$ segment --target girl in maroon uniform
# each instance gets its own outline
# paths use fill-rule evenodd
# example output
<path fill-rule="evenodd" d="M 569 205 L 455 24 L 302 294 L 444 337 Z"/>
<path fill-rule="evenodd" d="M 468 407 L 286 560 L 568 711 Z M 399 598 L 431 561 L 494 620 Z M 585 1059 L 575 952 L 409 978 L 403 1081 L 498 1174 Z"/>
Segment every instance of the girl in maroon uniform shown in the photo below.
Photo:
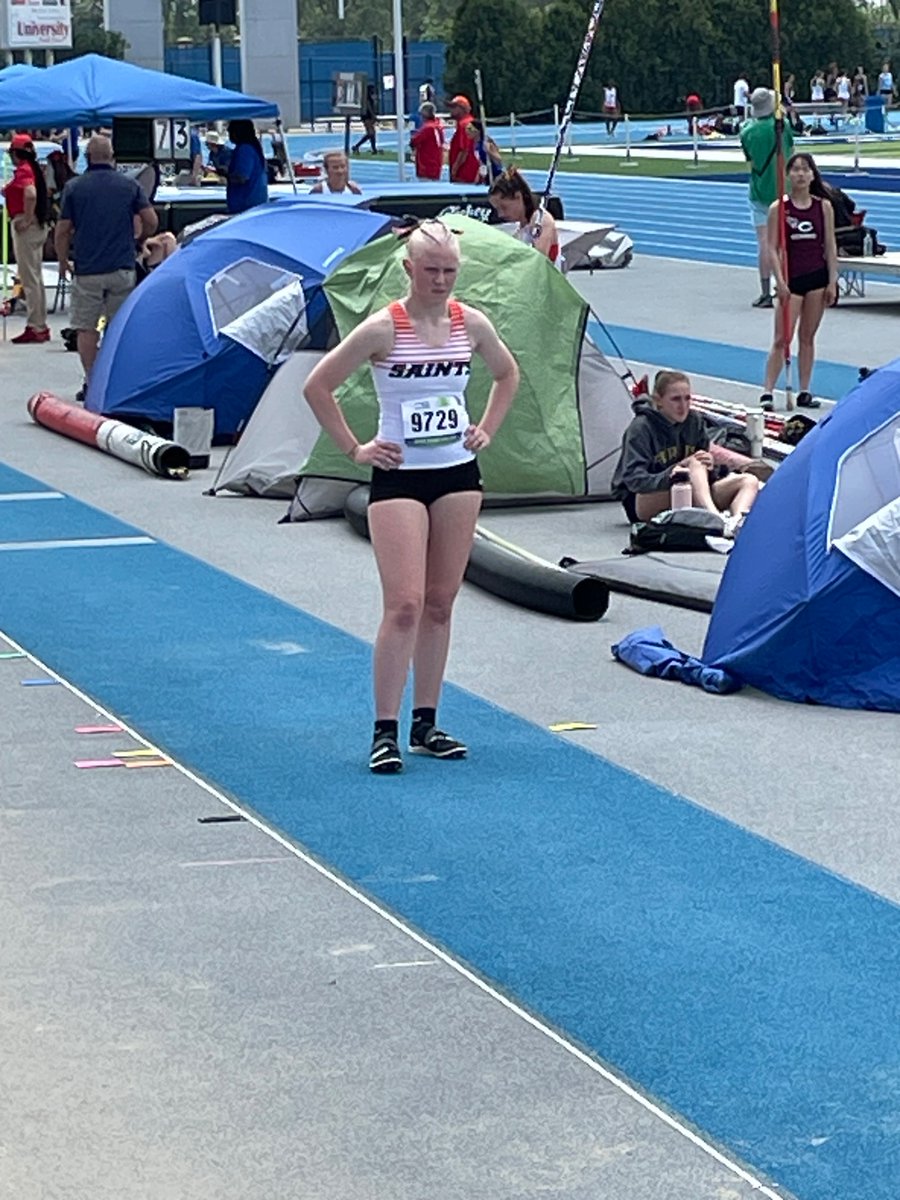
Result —
<path fill-rule="evenodd" d="M 798 373 L 800 389 L 797 395 L 797 406 L 812 408 L 820 406 L 809 391 L 815 351 L 815 337 L 826 306 L 835 303 L 837 282 L 837 257 L 833 210 L 819 172 L 811 155 L 800 151 L 789 159 L 786 171 L 789 187 L 785 202 L 787 278 L 779 252 L 780 203 L 771 204 L 768 221 L 768 235 L 779 307 L 775 312 L 773 344 L 768 357 L 761 406 L 770 411 L 774 406 L 773 389 L 784 362 L 786 323 L 791 339 L 799 321 Z M 789 305 L 790 321 L 785 323 L 781 305 Z"/>

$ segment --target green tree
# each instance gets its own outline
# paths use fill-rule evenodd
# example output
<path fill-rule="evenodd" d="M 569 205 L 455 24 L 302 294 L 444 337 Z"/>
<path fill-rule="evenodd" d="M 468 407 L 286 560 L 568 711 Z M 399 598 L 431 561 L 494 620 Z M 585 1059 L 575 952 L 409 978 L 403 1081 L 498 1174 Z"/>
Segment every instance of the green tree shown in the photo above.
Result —
<path fill-rule="evenodd" d="M 104 9 L 103 0 L 75 0 L 72 9 L 73 33 L 73 45 L 71 49 L 57 51 L 55 56 L 57 61 L 63 61 L 88 53 L 94 53 L 117 59 L 123 59 L 128 48 L 128 43 L 122 34 L 104 29 Z"/>
<path fill-rule="evenodd" d="M 670 113 L 682 111 L 686 94 L 697 91 L 708 106 L 730 104 L 733 80 L 746 71 L 752 86 L 771 86 L 772 66 L 768 0 L 750 0 L 749 4 L 735 5 L 733 0 L 610 0 L 601 21 L 578 106 L 580 112 L 599 112 L 604 80 L 616 81 L 624 110 L 633 114 Z M 868 16 L 851 0 L 831 0 L 827 22 L 822 20 L 820 0 L 781 0 L 781 35 L 783 74 L 795 73 L 801 97 L 814 68 L 834 60 L 851 70 L 859 63 L 874 65 L 878 58 Z M 590 9 L 589 0 L 555 0 L 541 14 L 542 27 L 538 43 L 541 94 L 561 104 L 568 90 Z"/>
<path fill-rule="evenodd" d="M 209 44 L 211 31 L 209 26 L 201 25 L 199 21 L 199 7 L 196 0 L 163 0 L 163 17 L 166 44 L 173 44 L 180 40 L 188 39 L 195 45 Z M 222 26 L 219 31 L 222 42 L 228 44 L 233 43 L 237 30 L 236 26 Z"/>
<path fill-rule="evenodd" d="M 337 0 L 298 0 L 298 19 L 300 36 L 304 39 L 368 39 L 374 36 L 380 37 L 387 48 L 393 41 L 391 0 L 345 0 L 343 21 L 338 17 Z M 444 39 L 449 36 L 458 0 L 402 0 L 403 32 L 409 39 Z"/>
<path fill-rule="evenodd" d="M 462 0 L 453 24 L 452 35 L 447 47 L 444 79 L 447 93 L 459 92 L 474 98 L 474 68 L 480 67 L 483 73 L 485 108 L 489 115 L 497 116 L 514 111 L 518 113 L 546 107 L 546 98 L 535 93 L 539 65 L 535 51 L 540 35 L 539 14 L 519 0 Z"/>
<path fill-rule="evenodd" d="M 869 69 L 870 74 L 878 69 L 877 53 L 867 16 L 849 0 L 831 0 L 827 21 L 822 21 L 822 11 L 815 0 L 782 0 L 781 9 L 783 68 L 796 74 L 799 94 L 804 99 L 808 97 L 807 82 L 816 69 L 835 61 L 852 73 L 858 63 Z"/>

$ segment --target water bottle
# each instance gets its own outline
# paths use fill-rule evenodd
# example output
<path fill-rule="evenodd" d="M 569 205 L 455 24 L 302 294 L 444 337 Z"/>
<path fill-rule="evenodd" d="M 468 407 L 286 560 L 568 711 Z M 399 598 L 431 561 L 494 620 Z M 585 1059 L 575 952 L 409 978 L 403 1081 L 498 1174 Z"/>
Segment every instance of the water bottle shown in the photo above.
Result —
<path fill-rule="evenodd" d="M 692 507 L 693 499 L 692 486 L 690 480 L 690 474 L 687 469 L 681 468 L 673 471 L 671 476 L 670 499 L 670 509 L 677 510 Z"/>
<path fill-rule="evenodd" d="M 874 244 L 871 232 L 866 230 L 863 241 L 863 256 L 868 257 L 873 256 L 874 252 Z"/>
<path fill-rule="evenodd" d="M 748 409 L 746 416 L 746 435 L 750 443 L 750 457 L 755 458 L 761 457 L 763 450 L 763 441 L 765 433 L 765 415 L 763 409 Z"/>

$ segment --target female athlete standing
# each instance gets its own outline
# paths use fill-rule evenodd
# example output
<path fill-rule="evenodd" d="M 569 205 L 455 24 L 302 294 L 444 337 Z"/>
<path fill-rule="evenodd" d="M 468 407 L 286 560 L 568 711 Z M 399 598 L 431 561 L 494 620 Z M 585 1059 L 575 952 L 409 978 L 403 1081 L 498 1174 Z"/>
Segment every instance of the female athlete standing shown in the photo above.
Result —
<path fill-rule="evenodd" d="M 815 162 L 810 153 L 798 152 L 789 159 L 786 169 L 789 190 L 785 200 L 784 218 L 787 254 L 787 279 L 784 274 L 779 248 L 780 206 L 778 200 L 771 204 L 768 221 L 768 236 L 779 305 L 775 314 L 773 343 L 767 361 L 761 406 L 770 412 L 774 407 L 773 390 L 785 358 L 785 333 L 790 340 L 799 321 L 798 369 L 800 389 L 796 398 L 799 407 L 818 408 L 820 404 L 809 391 L 815 352 L 815 339 L 826 305 L 834 304 L 837 287 L 837 252 L 835 236 L 834 212 Z M 789 305 L 789 319 L 784 318 L 783 307 Z"/>
<path fill-rule="evenodd" d="M 372 314 L 321 360 L 310 375 L 303 393 L 323 428 L 354 463 L 372 467 L 368 524 L 382 585 L 383 614 L 374 649 L 375 728 L 369 766 L 375 773 L 393 773 L 403 769 L 398 734 L 399 708 L 411 663 L 415 674 L 410 750 L 443 758 L 465 758 L 467 746 L 439 730 L 436 714 L 448 652 L 452 608 L 469 556 L 482 497 L 482 485 L 475 454 L 489 445 L 513 401 L 518 382 L 517 364 L 484 314 L 451 298 L 461 259 L 457 239 L 441 221 L 426 221 L 409 236 L 404 267 L 410 282 L 407 296 Z M 377 435 L 361 445 L 347 425 L 334 393 L 360 365 L 370 364 L 381 409 Z M 494 380 L 482 419 L 474 425 L 467 414 L 465 395 L 473 352 L 481 356 Z"/>

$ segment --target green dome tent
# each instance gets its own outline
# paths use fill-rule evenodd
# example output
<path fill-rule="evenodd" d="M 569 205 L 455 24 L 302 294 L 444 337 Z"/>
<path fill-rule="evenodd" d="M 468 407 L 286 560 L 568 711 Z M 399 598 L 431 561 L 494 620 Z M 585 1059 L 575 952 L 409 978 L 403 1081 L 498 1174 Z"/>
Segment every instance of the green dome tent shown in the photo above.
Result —
<path fill-rule="evenodd" d="M 543 256 L 496 228 L 456 214 L 445 219 L 460 236 L 461 266 L 455 296 L 487 313 L 519 364 L 522 379 L 513 407 L 488 451 L 479 456 L 487 497 L 609 497 L 611 477 L 624 430 L 632 416 L 629 388 L 586 334 L 588 305 L 559 271 Z M 301 520 L 340 512 L 351 488 L 368 479 L 368 470 L 353 465 L 319 429 L 308 411 L 297 413 L 298 389 L 313 360 L 304 365 L 300 354 L 274 377 L 217 487 L 269 495 L 280 494 L 287 480 L 297 484 L 288 519 Z M 405 243 L 391 233 L 373 241 L 345 259 L 323 284 L 341 338 L 373 311 L 406 293 L 408 281 L 402 266 Z M 357 371 L 339 392 L 340 404 L 358 440 L 371 439 L 377 428 L 377 401 L 369 368 Z M 487 399 L 491 377 L 476 358 L 466 397 L 474 420 L 480 417 Z M 277 427 L 283 445 L 291 444 L 278 481 L 272 482 L 272 437 Z M 253 463 L 269 463 L 267 481 Z"/>

